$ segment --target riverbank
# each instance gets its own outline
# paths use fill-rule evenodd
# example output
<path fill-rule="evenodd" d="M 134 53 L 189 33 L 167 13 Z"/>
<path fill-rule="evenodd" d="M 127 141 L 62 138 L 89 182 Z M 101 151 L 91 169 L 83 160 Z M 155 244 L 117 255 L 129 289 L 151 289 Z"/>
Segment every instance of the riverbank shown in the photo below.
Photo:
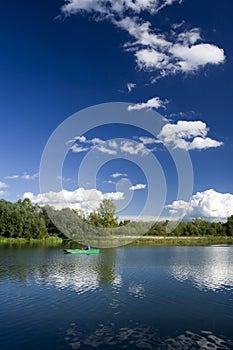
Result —
<path fill-rule="evenodd" d="M 113 237 L 109 237 L 93 238 L 87 239 L 82 245 L 90 243 L 92 247 L 105 248 L 109 248 L 123 246 L 198 246 L 221 245 L 233 245 L 233 237 L 223 236 L 190 236 L 192 237 L 182 236 L 175 237 L 173 236 L 135 236 Z M 81 243 L 69 241 L 65 242 L 64 240 L 64 245 L 68 247 L 75 247 L 79 248 Z"/>
<path fill-rule="evenodd" d="M 91 239 L 90 242 L 93 247 L 100 247 L 104 248 L 121 246 L 125 245 L 134 246 L 196 246 L 221 245 L 233 245 L 233 237 L 223 236 L 192 236 L 194 237 L 180 236 L 176 237 L 172 236 L 140 236 L 142 237 L 134 236 L 129 236 L 125 237 L 109 237 L 98 239 Z M 66 247 L 75 246 L 80 247 L 81 243 L 76 242 L 68 240 L 64 240 L 59 237 L 51 237 L 43 239 L 36 239 L 14 238 L 10 238 L 0 237 L 0 244 L 11 244 L 20 245 L 27 244 L 34 245 L 32 244 L 51 245 L 63 245 Z M 87 242 L 83 243 L 84 246 Z"/>
<path fill-rule="evenodd" d="M 162 245 L 169 246 L 205 246 L 217 244 L 225 244 L 229 245 L 233 244 L 233 237 L 221 236 L 195 236 L 191 237 L 183 236 L 176 237 L 172 236 L 143 236 L 130 243 L 133 245 L 149 245 L 164 246 Z"/>
<path fill-rule="evenodd" d="M 15 244 L 19 245 L 26 244 L 39 244 L 54 245 L 61 244 L 63 243 L 63 239 L 59 237 L 50 237 L 42 239 L 35 239 L 17 238 L 9 238 L 1 237 L 0 235 L 0 244 Z"/>

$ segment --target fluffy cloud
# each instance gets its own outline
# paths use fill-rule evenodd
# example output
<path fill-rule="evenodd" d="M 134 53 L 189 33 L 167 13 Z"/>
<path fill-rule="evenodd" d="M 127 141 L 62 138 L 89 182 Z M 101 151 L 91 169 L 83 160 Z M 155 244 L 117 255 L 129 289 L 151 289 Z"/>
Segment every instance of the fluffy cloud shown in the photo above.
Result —
<path fill-rule="evenodd" d="M 71 148 L 72 152 L 77 153 L 85 152 L 89 150 L 89 147 L 86 147 L 80 146 L 76 144 L 74 144 Z"/>
<path fill-rule="evenodd" d="M 125 173 L 115 172 L 117 173 L 113 173 L 111 176 L 112 178 L 116 178 L 124 176 L 125 177 L 129 176 Z"/>
<path fill-rule="evenodd" d="M 124 153 L 134 155 L 148 155 L 150 151 L 142 144 L 144 143 L 137 143 L 130 141 L 125 141 L 120 144 L 120 150 Z"/>
<path fill-rule="evenodd" d="M 158 34 L 151 30 L 151 26 L 150 22 L 143 22 L 133 18 L 126 18 L 114 24 L 127 31 L 136 40 L 132 43 L 125 43 L 125 49 L 129 51 L 135 51 L 136 62 L 139 68 L 144 70 L 153 72 L 154 71 L 158 72 L 160 77 L 181 72 L 183 73 L 194 72 L 200 68 L 208 64 L 213 64 L 215 65 L 223 63 L 225 59 L 224 50 L 210 43 L 196 43 L 201 40 L 200 29 L 196 28 L 179 33 L 172 32 L 170 35 Z"/>
<path fill-rule="evenodd" d="M 213 45 L 209 44 L 201 44 L 190 46 L 192 47 L 176 44 L 169 50 L 172 54 L 177 60 L 176 64 L 177 70 L 180 70 L 184 72 L 194 71 L 198 69 L 198 68 L 207 64 L 213 64 L 217 65 L 223 62 L 225 58 L 223 49 L 221 49 Z"/>
<path fill-rule="evenodd" d="M 219 141 L 214 140 L 206 136 L 209 130 L 204 122 L 200 121 L 179 121 L 175 124 L 169 123 L 164 126 L 158 136 L 158 138 L 165 146 L 169 145 L 173 147 L 173 148 L 188 149 L 188 150 L 199 149 L 199 150 L 208 148 L 213 147 L 220 147 L 223 143 Z"/>
<path fill-rule="evenodd" d="M 182 43 L 186 45 L 192 45 L 196 43 L 197 41 L 201 39 L 200 30 L 199 28 L 192 28 L 191 30 L 187 30 L 178 34 L 177 39 L 177 41 Z M 182 26 L 184 23 L 183 21 Z"/>
<path fill-rule="evenodd" d="M 102 145 L 100 145 L 99 147 L 98 145 L 98 150 L 103 153 L 106 153 L 112 155 L 116 155 L 117 153 L 118 152 L 114 149 L 112 149 L 106 146 Z"/>
<path fill-rule="evenodd" d="M 129 105 L 128 110 L 130 111 L 135 110 L 139 110 L 147 108 L 157 108 L 155 109 L 162 108 L 166 108 L 165 106 L 167 102 L 168 101 L 162 101 L 159 97 L 155 97 L 153 98 L 152 98 L 147 101 L 142 103 L 138 103 L 133 105 Z"/>
<path fill-rule="evenodd" d="M 27 180 L 33 180 L 39 177 L 39 173 L 37 173 L 30 175 L 26 173 L 24 173 L 21 177 L 22 179 Z"/>
<path fill-rule="evenodd" d="M 152 14 L 159 11 L 159 10 L 168 5 L 170 5 L 174 2 L 180 0 L 167 0 L 163 1 L 157 0 L 116 0 L 66 0 L 64 5 L 62 7 L 62 12 L 67 16 L 77 13 L 85 11 L 91 13 L 96 12 L 103 16 L 107 17 L 111 17 L 115 15 L 123 15 L 126 11 L 130 10 L 136 13 L 139 13 L 146 10 Z"/>
<path fill-rule="evenodd" d="M 0 188 L 5 188 L 9 186 L 5 183 L 0 181 Z"/>
<path fill-rule="evenodd" d="M 176 68 L 175 69 L 175 65 L 170 62 L 169 56 L 167 56 L 167 54 L 159 52 L 158 50 L 152 49 L 141 49 L 135 53 L 136 59 L 137 64 L 140 69 L 143 69 L 147 71 L 162 70 L 165 72 L 170 71 L 170 72 L 174 72 Z"/>
<path fill-rule="evenodd" d="M 147 46 L 155 48 L 161 47 L 166 48 L 170 47 L 170 42 L 166 40 L 165 36 L 161 34 L 157 34 L 151 31 L 151 24 L 149 21 L 145 21 L 147 22 L 137 20 L 135 17 L 131 18 L 130 17 L 126 17 L 118 21 L 114 21 L 114 24 L 118 27 L 129 32 L 129 34 L 137 41 L 126 43 L 124 46 L 126 50 L 132 50 L 133 48 L 137 48 L 137 45 Z"/>
<path fill-rule="evenodd" d="M 98 138 L 89 139 L 89 141 L 86 137 L 82 135 L 83 136 L 77 136 L 70 140 L 66 141 L 65 145 L 74 144 L 76 142 L 80 143 L 78 144 L 92 145 L 103 143 L 104 141 Z M 82 146 L 83 148 L 83 145 Z"/>
<path fill-rule="evenodd" d="M 100 152 L 102 153 L 106 153 L 112 155 L 116 155 L 120 152 L 133 155 L 145 155 L 149 153 L 149 151 L 144 145 L 142 142 L 138 143 L 129 140 L 108 140 L 104 141 L 98 138 L 93 139 L 89 140 L 85 138 L 85 141 L 80 142 L 81 136 L 77 136 L 74 140 L 76 140 L 76 143 L 71 146 L 70 148 L 72 152 L 85 152 L 90 150 L 94 148 Z M 72 140 L 68 141 L 69 142 Z"/>
<path fill-rule="evenodd" d="M 146 11 L 151 15 L 154 15 L 166 6 L 171 5 L 175 2 L 183 2 L 178 0 L 115 0 L 67 0 L 61 9 L 62 13 L 66 16 L 78 13 L 84 13 L 93 14 L 94 20 L 107 20 L 113 23 L 117 27 L 127 32 L 132 37 L 133 41 L 125 43 L 124 47 L 126 51 L 131 51 L 135 52 L 135 57 L 138 67 L 145 70 L 155 72 L 156 76 L 152 81 L 170 74 L 194 72 L 208 64 L 218 65 L 224 62 L 225 59 L 224 50 L 210 43 L 203 43 L 199 28 L 185 29 L 185 20 L 178 24 L 174 24 L 171 31 L 161 34 L 160 28 L 153 28 L 150 22 L 145 20 L 140 16 L 141 12 Z M 128 91 L 135 87 L 128 84 Z"/>
<path fill-rule="evenodd" d="M 217 65 L 224 62 L 225 58 L 224 51 L 216 46 L 211 44 L 199 44 L 191 46 L 186 45 L 174 44 L 171 43 L 169 50 L 162 51 L 151 48 L 144 49 L 138 50 L 135 54 L 138 67 L 147 71 L 160 71 L 160 76 L 165 76 L 171 73 L 174 74 L 180 72 L 184 73 L 197 71 L 199 68 L 204 66 L 208 64 L 212 64 Z"/>
<path fill-rule="evenodd" d="M 90 150 L 95 147 L 97 147 L 99 151 L 103 153 L 116 154 L 116 152 L 111 149 L 110 148 L 110 147 L 114 148 L 115 144 L 113 141 L 104 141 L 98 138 L 88 139 L 84 136 L 76 136 L 75 138 L 66 142 L 66 145 L 72 144 L 73 145 L 69 148 L 73 151 L 71 152 L 77 153 L 86 152 Z M 109 147 L 106 147 L 108 143 Z"/>
<path fill-rule="evenodd" d="M 23 198 L 29 198 L 34 204 L 38 204 L 42 206 L 45 205 L 50 205 L 57 209 L 67 208 L 67 207 L 79 210 L 86 212 L 93 210 L 95 210 L 103 199 L 120 200 L 124 199 L 124 193 L 120 192 L 103 193 L 95 189 L 89 189 L 87 190 L 83 188 L 79 188 L 74 191 L 63 190 L 59 192 L 55 192 L 49 191 L 51 192 L 36 195 L 30 192 L 24 193 Z"/>
<path fill-rule="evenodd" d="M 0 181 L 0 196 L 3 196 L 5 193 L 5 191 L 1 189 L 4 189 L 8 187 L 9 186 L 5 183 Z"/>
<path fill-rule="evenodd" d="M 200 217 L 211 220 L 227 220 L 225 219 L 233 214 L 233 194 L 227 193 L 219 193 L 212 189 L 210 189 L 203 192 L 198 192 L 192 196 L 190 202 L 181 201 L 175 201 L 171 204 L 167 206 L 171 214 L 179 216 L 183 216 L 185 212 L 187 217 L 191 218 Z"/>
<path fill-rule="evenodd" d="M 200 149 L 215 148 L 220 146 L 224 144 L 223 143 L 219 141 L 214 140 L 208 137 L 204 138 L 200 137 L 195 137 L 191 143 L 189 143 L 188 148 L 189 150 L 196 149 Z"/>
<path fill-rule="evenodd" d="M 141 136 L 140 138 L 139 136 L 139 140 L 145 145 L 149 145 L 153 144 L 158 143 L 158 140 L 157 139 L 145 136 Z"/>
<path fill-rule="evenodd" d="M 136 185 L 129 187 L 129 190 L 133 191 L 137 190 L 141 190 L 146 188 L 146 184 L 136 184 Z"/>
<path fill-rule="evenodd" d="M 73 153 L 86 152 L 95 148 L 97 151 L 111 155 L 118 155 L 122 153 L 130 155 L 139 155 L 143 156 L 147 155 L 152 151 L 151 147 L 155 144 L 161 143 L 166 146 L 170 146 L 174 148 L 186 149 L 188 150 L 213 148 L 221 146 L 224 143 L 214 140 L 207 136 L 209 130 L 204 122 L 200 121 L 183 121 L 181 120 L 176 123 L 168 123 L 164 125 L 157 137 L 157 139 L 145 136 L 137 138 L 139 142 L 136 142 L 132 140 L 123 140 L 119 139 L 107 140 L 102 140 L 98 138 L 90 139 L 89 140 L 82 136 L 78 136 L 73 140 L 77 140 L 70 148 Z M 159 99 L 152 102 L 153 98 L 145 103 L 139 104 L 132 106 L 132 109 L 137 109 L 148 107 L 154 105 L 163 103 Z M 28 179 L 37 177 L 38 173 L 32 176 L 25 174 L 23 178 Z"/>

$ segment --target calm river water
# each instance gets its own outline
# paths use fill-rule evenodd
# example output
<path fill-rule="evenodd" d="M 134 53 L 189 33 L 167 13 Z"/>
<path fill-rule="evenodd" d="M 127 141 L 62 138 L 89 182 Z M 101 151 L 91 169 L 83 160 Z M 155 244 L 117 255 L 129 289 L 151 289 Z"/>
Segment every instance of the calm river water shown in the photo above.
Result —
<path fill-rule="evenodd" d="M 0 249 L 0 349 L 5 350 L 96 349 L 227 349 L 233 349 L 233 246 L 189 247 L 126 247 L 101 250 L 99 255 L 65 255 L 62 248 L 24 247 L 2 247 Z"/>

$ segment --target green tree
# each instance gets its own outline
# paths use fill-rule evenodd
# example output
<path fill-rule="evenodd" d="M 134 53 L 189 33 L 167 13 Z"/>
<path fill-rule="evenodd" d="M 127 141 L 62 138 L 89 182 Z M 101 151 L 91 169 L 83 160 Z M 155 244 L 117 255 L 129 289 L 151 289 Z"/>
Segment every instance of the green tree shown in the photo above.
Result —
<path fill-rule="evenodd" d="M 233 215 L 229 216 L 231 217 L 228 217 L 227 221 L 224 226 L 225 226 L 226 234 L 228 236 L 233 236 Z"/>
<path fill-rule="evenodd" d="M 106 228 L 110 228 L 117 227 L 118 225 L 118 218 L 113 215 L 115 215 L 116 207 L 115 203 L 112 201 L 108 199 L 104 199 L 100 205 L 98 209 L 98 213 L 100 217 L 101 226 Z"/>
<path fill-rule="evenodd" d="M 20 200 L 15 203 L 13 203 L 3 200 L 0 201 L 0 233 L 2 236 L 14 238 L 22 237 L 27 238 L 43 238 L 48 236 L 44 217 L 41 208 L 37 205 L 33 205 L 29 199 L 25 199 L 22 201 Z"/>
<path fill-rule="evenodd" d="M 110 228 L 118 227 L 118 219 L 115 215 L 116 207 L 115 203 L 108 199 L 104 199 L 100 204 L 98 209 L 96 210 L 98 211 L 91 212 L 88 217 L 87 222 L 95 227 Z"/>
<path fill-rule="evenodd" d="M 95 212 L 91 212 L 89 215 L 89 219 L 88 220 L 89 224 L 90 224 L 96 227 L 100 227 L 101 225 L 101 218 L 99 213 L 94 211 Z"/>

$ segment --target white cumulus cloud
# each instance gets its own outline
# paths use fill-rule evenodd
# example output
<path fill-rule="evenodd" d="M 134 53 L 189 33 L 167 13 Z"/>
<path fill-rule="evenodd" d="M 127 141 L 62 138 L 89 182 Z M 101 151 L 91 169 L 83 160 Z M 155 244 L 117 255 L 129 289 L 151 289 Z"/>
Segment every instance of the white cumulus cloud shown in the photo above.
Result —
<path fill-rule="evenodd" d="M 0 181 L 0 188 L 5 188 L 9 186 L 5 183 Z"/>
<path fill-rule="evenodd" d="M 169 57 L 167 54 L 151 48 L 146 48 L 148 49 L 142 49 L 138 50 L 135 54 L 137 64 L 139 68 L 148 71 L 160 70 L 164 72 L 164 73 L 169 71 L 174 73 L 176 69 L 174 64 L 171 62 Z"/>
<path fill-rule="evenodd" d="M 25 172 L 21 177 L 22 179 L 27 180 L 33 180 L 39 177 L 39 173 L 31 174 L 33 175 L 28 174 Z"/>
<path fill-rule="evenodd" d="M 233 194 L 227 193 L 219 193 L 212 189 L 210 189 L 203 192 L 198 192 L 192 196 L 190 202 L 182 201 L 181 200 L 175 201 L 171 204 L 167 206 L 171 214 L 181 216 L 185 213 L 188 218 L 193 218 L 200 217 L 208 220 L 220 220 L 224 221 L 229 216 L 233 215 Z"/>
<path fill-rule="evenodd" d="M 64 190 L 64 189 L 59 192 L 49 192 L 36 195 L 30 192 L 23 193 L 23 198 L 28 198 L 35 204 L 42 205 L 40 206 L 46 205 L 50 205 L 57 209 L 67 208 L 67 207 L 86 212 L 93 210 L 95 210 L 103 199 L 120 200 L 124 199 L 124 195 L 123 192 L 117 192 L 103 193 L 96 189 L 89 189 L 79 188 L 73 191 Z"/>
<path fill-rule="evenodd" d="M 99 145 L 101 146 L 98 146 L 98 150 L 103 153 L 106 153 L 112 155 L 116 155 L 117 153 L 118 152 L 114 149 L 112 149 L 103 145 Z"/>
<path fill-rule="evenodd" d="M 153 144 L 158 143 L 158 140 L 157 139 L 145 136 L 140 136 L 139 139 L 144 145 L 149 145 Z"/>
<path fill-rule="evenodd" d="M 85 152 L 89 150 L 89 147 L 85 147 L 75 144 L 71 146 L 71 148 L 72 152 L 77 153 Z"/>
<path fill-rule="evenodd" d="M 162 129 L 158 136 L 158 138 L 165 146 L 168 145 L 172 146 L 173 148 L 188 149 L 186 150 L 200 149 L 198 150 L 214 147 L 218 147 L 224 144 L 219 141 L 214 140 L 206 136 L 209 130 L 204 122 L 200 121 L 179 121 L 176 123 L 167 123 Z"/>
<path fill-rule="evenodd" d="M 142 103 L 138 103 L 133 105 L 129 105 L 128 108 L 129 111 L 145 109 L 146 108 L 156 108 L 154 109 L 163 108 L 167 108 L 165 107 L 168 101 L 162 101 L 159 97 L 155 97 L 153 98 L 152 98 L 147 101 Z"/>
<path fill-rule="evenodd" d="M 106 140 L 105 141 L 98 138 L 90 139 L 91 140 L 85 139 L 85 143 L 84 141 L 80 142 L 80 137 L 77 136 L 75 139 L 76 141 L 70 148 L 73 153 L 86 152 L 94 148 L 99 151 L 99 152 L 104 153 L 111 155 L 116 155 L 121 153 L 122 152 L 127 154 L 136 155 L 144 155 L 149 154 L 149 150 L 146 148 L 142 142 L 138 143 L 134 141 L 128 140 L 122 140 L 118 139 Z"/>
<path fill-rule="evenodd" d="M 182 3 L 182 1 L 176 0 L 75 0 L 67 0 L 61 9 L 62 13 L 66 16 L 78 13 L 85 13 L 91 15 L 94 20 L 107 20 L 117 27 L 127 32 L 133 40 L 124 44 L 125 51 L 134 52 L 136 62 L 139 68 L 149 71 L 154 72 L 155 76 L 152 80 L 152 82 L 169 74 L 196 72 L 200 68 L 210 64 L 217 65 L 223 63 L 225 59 L 225 55 L 223 49 L 211 43 L 203 42 L 200 28 L 195 28 L 187 29 L 188 25 L 183 21 L 179 24 L 173 24 L 172 30 L 162 33 L 160 28 L 153 28 L 150 21 L 143 19 L 141 13 L 145 11 L 154 16 L 163 8 L 176 2 Z M 128 92 L 135 86 L 128 84 Z"/>
<path fill-rule="evenodd" d="M 120 150 L 124 153 L 134 155 L 147 155 L 151 152 L 142 144 L 144 143 L 136 143 L 132 141 L 125 141 L 120 144 Z"/>
<path fill-rule="evenodd" d="M 121 176 L 125 177 L 129 176 L 125 173 L 115 172 L 117 173 L 114 173 L 110 176 L 113 178 L 123 177 Z"/>
<path fill-rule="evenodd" d="M 199 44 L 191 46 L 192 47 L 176 44 L 170 50 L 173 56 L 178 59 L 176 65 L 179 66 L 181 71 L 185 72 L 198 70 L 198 68 L 207 64 L 213 64 L 217 65 L 218 64 L 223 63 L 225 58 L 223 49 L 221 49 L 213 45 L 209 44 Z M 180 69 L 177 66 L 178 70 Z"/>
<path fill-rule="evenodd" d="M 188 145 L 188 149 L 190 150 L 195 149 L 200 149 L 215 148 L 220 146 L 224 143 L 216 140 L 214 140 L 208 137 L 204 138 L 200 137 L 195 137 L 192 142 Z"/>
<path fill-rule="evenodd" d="M 123 15 L 126 11 L 130 10 L 136 13 L 139 13 L 143 11 L 147 11 L 152 14 L 158 11 L 164 7 L 170 5 L 175 2 L 180 0 L 167 0 L 163 1 L 159 0 L 66 0 L 64 5 L 62 7 L 62 11 L 65 15 L 69 16 L 69 15 L 85 11 L 85 12 L 90 13 L 96 12 L 103 16 L 108 17 L 106 18 L 116 15 Z"/>
<path fill-rule="evenodd" d="M 133 191 L 137 190 L 141 190 L 146 188 L 146 184 L 136 184 L 136 185 L 129 187 L 129 190 Z"/>

